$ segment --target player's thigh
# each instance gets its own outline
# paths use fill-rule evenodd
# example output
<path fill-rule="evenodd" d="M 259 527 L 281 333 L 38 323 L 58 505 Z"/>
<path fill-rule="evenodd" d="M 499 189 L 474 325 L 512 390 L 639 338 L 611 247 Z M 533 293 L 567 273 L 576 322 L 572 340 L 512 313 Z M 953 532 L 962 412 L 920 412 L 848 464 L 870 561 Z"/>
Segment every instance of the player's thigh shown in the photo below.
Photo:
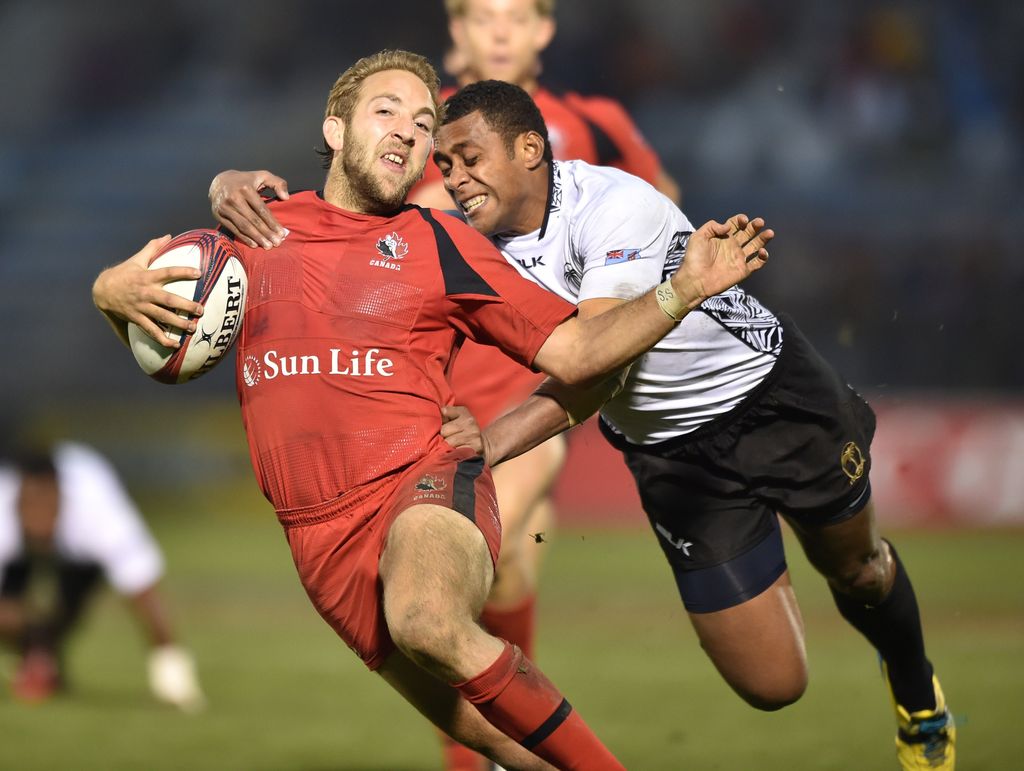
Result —
<path fill-rule="evenodd" d="M 739 695 L 755 707 L 770 710 L 786 706 L 801 696 L 807 685 L 807 669 L 802 618 L 787 570 L 770 586 L 755 597 L 734 606 L 713 612 L 688 614 L 703 648 L 722 676 Z"/>
<path fill-rule="evenodd" d="M 380 560 L 380 575 L 384 591 L 385 610 L 414 602 L 437 614 L 468 611 L 474 619 L 478 616 L 493 580 L 493 564 L 487 543 L 481 530 L 465 515 L 444 506 L 429 504 L 418 504 L 402 510 L 392 522 Z"/>
<path fill-rule="evenodd" d="M 525 533 L 530 514 L 535 506 L 548 496 L 564 464 L 566 455 L 566 442 L 562 436 L 556 436 L 520 456 L 496 466 L 492 471 L 505 540 Z"/>
<path fill-rule="evenodd" d="M 379 576 L 383 587 L 386 613 L 400 604 L 416 603 L 419 612 L 444 613 L 454 610 L 460 619 L 468 612 L 475 620 L 490 587 L 501 543 L 501 527 L 491 474 L 481 458 L 466 447 L 433 454 L 401 474 L 381 520 L 386 531 L 379 559 Z"/>

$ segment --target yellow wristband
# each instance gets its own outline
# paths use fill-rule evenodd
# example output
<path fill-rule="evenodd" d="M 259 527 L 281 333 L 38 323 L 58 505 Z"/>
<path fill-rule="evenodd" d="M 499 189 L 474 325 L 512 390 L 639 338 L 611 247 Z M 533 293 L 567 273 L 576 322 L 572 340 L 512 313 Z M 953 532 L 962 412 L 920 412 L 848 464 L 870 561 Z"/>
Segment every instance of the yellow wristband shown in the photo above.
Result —
<path fill-rule="evenodd" d="M 656 287 L 655 292 L 656 301 L 663 312 L 673 321 L 678 322 L 684 317 L 688 310 L 685 304 L 675 292 L 670 278 Z"/>

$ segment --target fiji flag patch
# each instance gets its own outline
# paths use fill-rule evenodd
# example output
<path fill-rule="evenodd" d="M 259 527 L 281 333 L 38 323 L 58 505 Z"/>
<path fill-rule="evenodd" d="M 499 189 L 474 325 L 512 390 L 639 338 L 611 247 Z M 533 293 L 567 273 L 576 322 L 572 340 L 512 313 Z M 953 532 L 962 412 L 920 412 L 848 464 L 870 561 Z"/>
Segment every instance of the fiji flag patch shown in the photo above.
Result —
<path fill-rule="evenodd" d="M 636 248 L 620 249 L 610 251 L 606 253 L 605 265 L 611 265 L 636 260 L 641 258 L 640 249 Z"/>

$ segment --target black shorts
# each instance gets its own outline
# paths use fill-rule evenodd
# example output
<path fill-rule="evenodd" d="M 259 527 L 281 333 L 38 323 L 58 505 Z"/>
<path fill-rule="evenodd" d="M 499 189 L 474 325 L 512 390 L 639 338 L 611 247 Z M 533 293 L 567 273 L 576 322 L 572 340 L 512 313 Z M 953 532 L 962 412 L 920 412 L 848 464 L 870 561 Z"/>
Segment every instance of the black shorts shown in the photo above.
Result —
<path fill-rule="evenodd" d="M 632 445 L 601 422 L 602 431 L 611 444 L 622 451 L 637 484 L 644 509 L 674 571 L 685 606 L 692 612 L 709 612 L 737 605 L 761 593 L 784 572 L 785 563 L 776 515 L 781 514 L 807 527 L 824 526 L 842 521 L 862 510 L 869 500 L 870 446 L 875 428 L 875 415 L 867 403 L 821 357 L 791 321 L 783 316 L 784 338 L 779 359 L 766 379 L 734 409 L 686 435 L 651 445 Z"/>
<path fill-rule="evenodd" d="M 34 607 L 32 620 L 23 631 L 19 646 L 24 650 L 35 648 L 57 649 L 81 616 L 89 600 L 101 586 L 102 568 L 98 563 L 73 561 L 56 555 L 41 555 L 24 552 L 1 567 L 0 598 L 24 602 L 34 593 L 37 602 L 42 598 L 44 607 Z M 35 592 L 34 587 L 52 582 L 56 591 Z"/>

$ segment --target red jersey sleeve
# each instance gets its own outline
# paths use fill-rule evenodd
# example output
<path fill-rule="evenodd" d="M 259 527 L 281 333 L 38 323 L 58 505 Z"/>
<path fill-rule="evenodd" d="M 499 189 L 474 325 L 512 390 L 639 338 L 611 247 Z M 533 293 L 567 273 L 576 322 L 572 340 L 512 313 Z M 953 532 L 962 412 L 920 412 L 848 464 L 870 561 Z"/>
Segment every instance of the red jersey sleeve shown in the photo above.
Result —
<path fill-rule="evenodd" d="M 505 259 L 492 243 L 468 225 L 454 217 L 430 209 L 421 209 L 422 215 L 434 229 L 445 287 L 445 296 L 449 321 L 456 330 L 475 342 L 498 347 L 512 358 L 530 367 L 537 352 L 556 327 L 576 312 L 576 307 L 521 276 Z"/>
<path fill-rule="evenodd" d="M 652 184 L 656 184 L 661 167 L 658 156 L 648 144 L 622 105 L 612 99 L 601 97 L 584 97 L 578 94 L 566 94 L 563 99 L 568 106 L 606 133 L 620 154 L 620 158 L 608 164 L 639 177 Z"/>

